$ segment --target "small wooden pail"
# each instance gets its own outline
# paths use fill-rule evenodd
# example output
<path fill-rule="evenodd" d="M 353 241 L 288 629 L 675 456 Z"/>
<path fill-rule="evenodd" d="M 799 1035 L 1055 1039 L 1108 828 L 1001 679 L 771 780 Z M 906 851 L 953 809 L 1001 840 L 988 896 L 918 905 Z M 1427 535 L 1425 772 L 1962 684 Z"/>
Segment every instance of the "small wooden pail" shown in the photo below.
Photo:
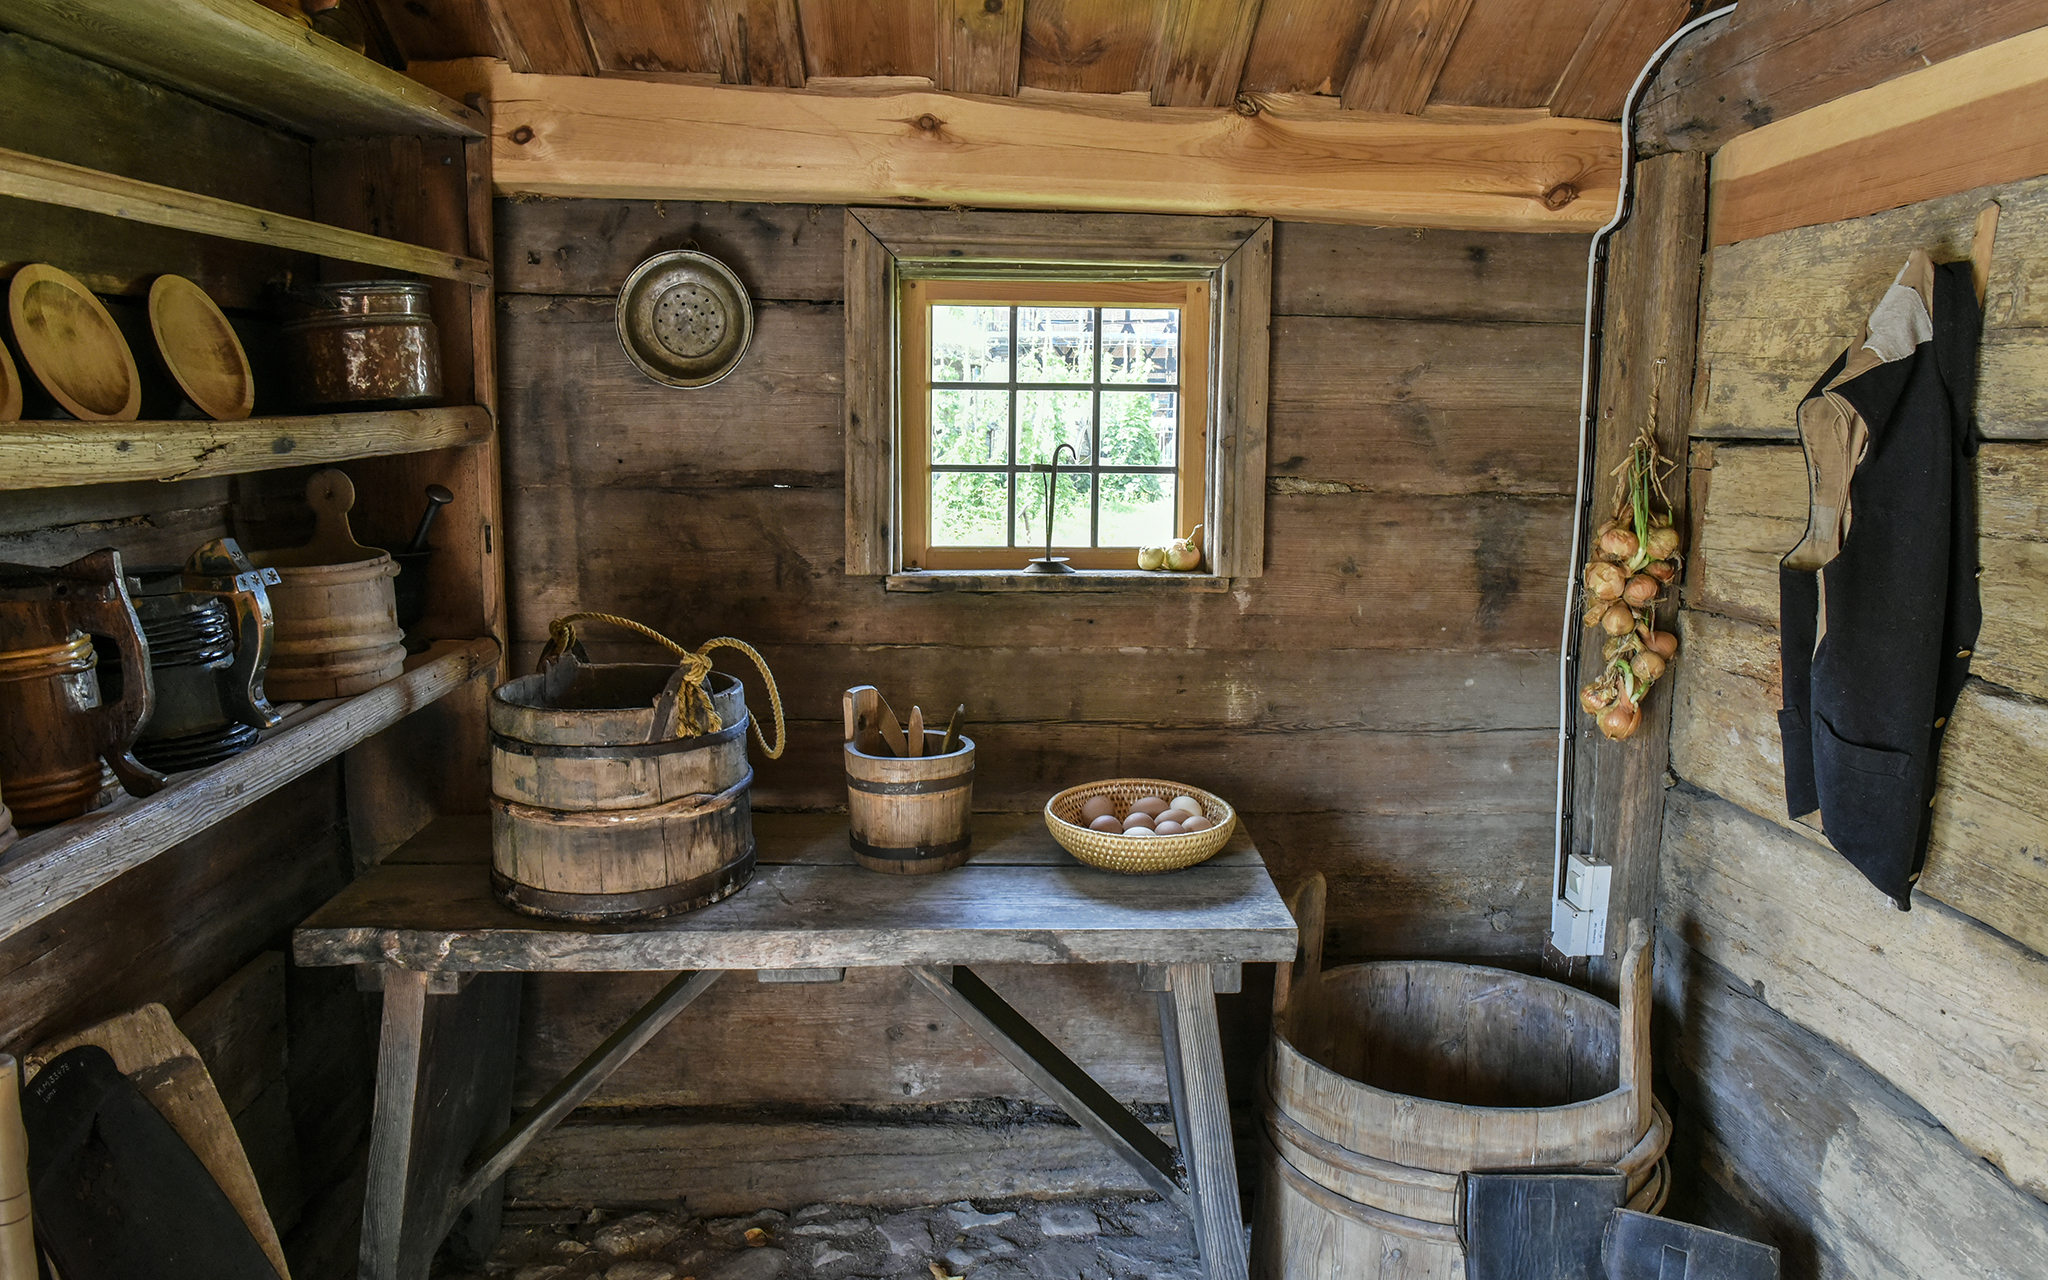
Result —
<path fill-rule="evenodd" d="M 594 921 L 647 919 L 709 905 L 745 886 L 755 869 L 745 734 L 750 724 L 739 680 L 713 671 L 704 682 L 722 727 L 707 734 L 679 737 L 681 667 L 669 664 L 587 664 L 566 653 L 541 674 L 518 678 L 492 691 L 493 889 L 513 909 L 548 918 Z"/>
<path fill-rule="evenodd" d="M 1571 1167 L 1620 1171 L 1628 1176 L 1631 1209 L 1654 1213 L 1665 1201 L 1671 1122 L 1650 1091 L 1648 930 L 1636 922 L 1623 966 L 1621 1009 L 1564 984 L 1481 966 L 1427 961 L 1378 962 L 1321 970 L 1323 883 L 1312 877 L 1297 906 L 1305 956 L 1279 976 L 1263 1106 L 1265 1178 L 1255 1212 L 1252 1275 L 1260 1280 L 1453 1280 L 1466 1274 L 1457 1226 L 1460 1172 Z"/>
<path fill-rule="evenodd" d="M 870 755 L 844 744 L 851 844 L 859 864 L 871 870 L 894 874 L 925 874 L 959 867 L 970 857 L 972 790 L 975 767 L 975 743 L 963 736 L 960 747 L 950 754 L 900 758 Z M 925 730 L 926 750 L 936 752 L 947 737 L 943 730 Z"/>
<path fill-rule="evenodd" d="M 389 554 L 354 542 L 347 518 L 355 499 L 353 484 L 344 473 L 331 469 L 314 474 L 305 491 L 317 519 L 314 539 L 301 548 L 250 554 L 249 559 L 260 568 L 275 570 L 280 579 L 267 589 L 274 620 L 274 640 L 263 688 L 270 701 L 302 701 L 354 696 L 400 675 L 404 660 L 403 633 L 397 622 L 394 580 L 400 570 Z"/>

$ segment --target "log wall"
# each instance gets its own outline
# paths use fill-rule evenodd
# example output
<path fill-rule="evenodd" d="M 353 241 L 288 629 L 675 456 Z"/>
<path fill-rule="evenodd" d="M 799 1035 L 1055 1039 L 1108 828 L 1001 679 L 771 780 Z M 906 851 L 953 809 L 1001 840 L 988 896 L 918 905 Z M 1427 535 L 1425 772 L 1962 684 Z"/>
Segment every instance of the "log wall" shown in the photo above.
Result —
<path fill-rule="evenodd" d="M 838 692 L 874 682 L 900 711 L 964 704 L 980 754 L 976 808 L 1035 812 L 1055 789 L 1099 777 L 1153 773 L 1213 789 L 1238 805 L 1285 888 L 1316 869 L 1330 877 L 1333 956 L 1464 956 L 1531 965 L 1547 931 L 1557 637 L 1568 541 L 1585 241 L 1575 238 L 1281 225 L 1276 229 L 1266 574 L 1214 595 L 1036 595 L 897 593 L 843 573 L 842 274 L 839 208 L 522 199 L 498 207 L 503 420 L 515 669 L 530 668 L 552 617 L 583 608 L 626 614 L 690 644 L 726 633 L 760 646 L 780 679 L 793 745 L 779 763 L 755 757 L 757 807 L 843 808 Z M 608 1083 L 585 1116 L 668 1107 L 957 1108 L 1035 1096 L 1030 1086 L 912 986 L 876 972 L 830 987 L 722 985 Z M 650 253 L 694 242 L 733 265 L 757 300 L 757 335 L 741 367 L 713 388 L 678 392 L 640 377 L 618 349 L 612 299 L 628 271 Z M 1125 1098 L 1161 1102 L 1154 1004 L 1129 975 L 1021 970 L 991 973 L 996 985 Z M 644 997 L 647 984 L 626 978 L 541 980 L 529 988 L 519 1089 L 531 1099 Z M 610 1139 L 567 1130 L 512 1176 L 514 1197 L 563 1200 L 648 1184 L 636 1166 L 679 1144 L 642 1125 Z M 1035 1186 L 1075 1185 L 1106 1175 L 1054 1142 L 1022 1160 L 1066 1169 Z M 1255 1059 L 1264 1008 L 1246 996 L 1234 1052 Z M 751 1149 L 816 1139 L 794 1120 Z M 841 1139 L 909 1151 L 922 1139 L 863 1140 L 848 1129 Z M 735 1161 L 750 1144 L 703 1128 Z M 762 1183 L 801 1197 L 781 1166 Z M 920 1158 L 949 1169 L 944 1136 Z"/>
<path fill-rule="evenodd" d="M 1661 1058 L 1679 1105 L 1677 1213 L 1779 1244 L 1788 1277 L 2038 1276 L 2048 1231 L 2048 1101 L 2039 1065 L 2048 1059 L 2048 856 L 2048 670 L 2039 651 L 2048 622 L 2048 314 L 2035 281 L 2048 254 L 2048 178 L 2037 178 L 1717 247 L 1706 257 L 1690 454 L 1693 535 L 1681 619 L 1670 762 L 1678 782 L 1665 804 L 1660 919 Z M 1927 247 L 1938 261 L 1970 257 L 1977 214 L 1992 199 L 2004 209 L 1990 269 L 1978 410 L 1987 442 L 1976 459 L 1985 627 L 1944 748 L 1928 863 L 1910 913 L 1899 913 L 1828 846 L 1824 832 L 1786 815 L 1776 711 L 1780 705 L 1777 564 L 1806 526 L 1805 468 L 1793 421 L 1797 402 L 1859 327 L 1913 248 Z"/>

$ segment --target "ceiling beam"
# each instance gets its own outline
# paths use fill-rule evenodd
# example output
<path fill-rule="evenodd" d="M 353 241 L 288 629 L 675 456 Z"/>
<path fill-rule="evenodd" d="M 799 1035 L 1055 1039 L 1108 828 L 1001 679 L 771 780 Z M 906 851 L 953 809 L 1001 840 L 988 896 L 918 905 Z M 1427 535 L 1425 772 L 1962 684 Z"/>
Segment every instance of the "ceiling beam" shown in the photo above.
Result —
<path fill-rule="evenodd" d="M 1252 214 L 1316 221 L 1423 227 L 1588 232 L 1605 222 L 1615 203 L 1620 165 L 1618 126 L 1526 113 L 1461 113 L 1455 121 L 1310 109 L 1101 107 L 908 91 L 846 97 L 802 91 L 517 74 L 496 59 L 414 65 L 412 73 L 452 96 L 480 91 L 492 101 L 494 183 L 501 193 L 808 203 L 938 204 L 974 207 Z"/>

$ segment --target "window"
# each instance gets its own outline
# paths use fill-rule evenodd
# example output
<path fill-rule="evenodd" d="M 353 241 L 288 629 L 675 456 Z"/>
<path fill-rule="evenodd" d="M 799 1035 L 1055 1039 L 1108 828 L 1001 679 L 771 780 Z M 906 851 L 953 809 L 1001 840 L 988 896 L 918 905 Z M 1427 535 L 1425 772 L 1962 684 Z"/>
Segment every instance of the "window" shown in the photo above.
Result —
<path fill-rule="evenodd" d="M 860 209 L 847 211 L 847 573 L 854 574 L 1020 575 L 1027 559 L 1044 553 L 1048 475 L 1038 469 L 1062 443 L 1053 512 L 1055 550 L 1085 571 L 1135 570 L 1135 547 L 1164 542 L 1202 524 L 1209 576 L 1256 576 L 1261 570 L 1271 266 L 1271 222 L 1250 218 Z"/>
<path fill-rule="evenodd" d="M 1057 480 L 1051 545 L 1077 568 L 1130 569 L 1140 545 L 1162 545 L 1203 522 L 1206 473 L 1209 288 L 1207 281 L 1128 282 L 912 280 L 902 285 L 900 306 L 902 557 L 904 568 L 1015 570 L 1047 546 L 1047 490 Z M 1059 452 L 1057 473 L 1038 471 Z"/>

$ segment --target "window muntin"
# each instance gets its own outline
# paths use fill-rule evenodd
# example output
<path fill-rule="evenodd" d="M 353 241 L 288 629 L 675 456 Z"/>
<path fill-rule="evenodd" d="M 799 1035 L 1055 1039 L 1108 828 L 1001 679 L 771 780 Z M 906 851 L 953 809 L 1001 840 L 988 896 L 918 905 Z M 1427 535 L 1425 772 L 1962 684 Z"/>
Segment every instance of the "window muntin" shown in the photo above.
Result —
<path fill-rule="evenodd" d="M 1208 441 L 1209 281 L 920 280 L 901 285 L 903 564 L 926 569 L 1017 569 L 1044 549 L 1047 475 L 1031 471 L 1064 442 L 1074 450 L 1062 458 L 1054 517 L 1054 550 L 1080 568 L 1132 568 L 1138 545 L 1164 542 L 1202 522 Z"/>

